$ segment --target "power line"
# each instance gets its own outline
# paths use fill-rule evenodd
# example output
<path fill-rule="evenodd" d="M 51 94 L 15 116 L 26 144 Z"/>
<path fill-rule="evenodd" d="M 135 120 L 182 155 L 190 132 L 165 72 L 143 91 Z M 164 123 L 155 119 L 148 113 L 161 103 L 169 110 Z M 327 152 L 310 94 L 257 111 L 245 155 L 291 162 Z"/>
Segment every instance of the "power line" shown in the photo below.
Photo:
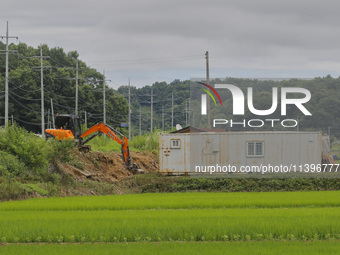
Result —
<path fill-rule="evenodd" d="M 71 97 L 75 99 L 75 115 L 78 115 L 78 103 L 79 99 L 78 95 L 79 93 L 78 84 L 79 78 L 80 80 L 78 73 L 79 75 L 78 60 L 77 58 L 76 61 L 76 66 L 75 68 L 71 67 L 65 67 L 61 69 L 69 69 L 76 70 L 76 77 L 74 78 L 65 78 L 63 77 L 59 79 L 75 80 L 76 81 L 75 88 L 75 97 Z"/>
<path fill-rule="evenodd" d="M 32 101 L 41 101 L 41 99 L 36 99 L 26 98 L 16 94 L 17 93 L 12 92 L 8 92 L 12 95 L 16 95 L 15 96 L 25 100 Z"/>
<path fill-rule="evenodd" d="M 28 107 L 24 105 L 19 102 L 11 95 L 8 95 L 12 98 L 11 99 L 24 108 L 30 111 L 30 112 L 39 113 L 41 113 Z"/>
<path fill-rule="evenodd" d="M 12 115 L 14 119 L 18 121 L 29 125 L 34 125 L 39 126 L 42 124 L 40 123 L 36 123 L 25 121 L 15 117 Z M 47 123 L 46 124 L 47 126 Z"/>
<path fill-rule="evenodd" d="M 74 110 L 74 108 L 63 105 L 58 104 L 54 102 L 53 103 L 53 104 L 59 107 L 64 108 L 70 110 Z M 49 99 L 45 99 L 46 102 L 50 102 L 50 100 Z"/>
<path fill-rule="evenodd" d="M 31 58 L 40 58 L 40 63 L 41 81 L 41 133 L 43 138 L 45 135 L 45 123 L 44 114 L 45 116 L 44 109 L 44 93 L 43 76 L 43 69 L 45 68 L 49 68 L 49 66 L 43 66 L 43 59 L 45 58 L 49 58 L 49 56 L 43 56 L 42 51 L 42 46 L 41 44 L 40 51 L 40 56 L 34 56 Z"/>
<path fill-rule="evenodd" d="M 13 87 L 12 90 L 16 90 L 19 89 L 27 93 L 33 93 L 39 91 L 40 91 L 40 89 L 32 90 L 28 90 L 24 89 L 21 87 Z M 11 82 L 12 84 L 17 85 L 15 83 Z M 23 86 L 25 85 L 20 85 Z"/>

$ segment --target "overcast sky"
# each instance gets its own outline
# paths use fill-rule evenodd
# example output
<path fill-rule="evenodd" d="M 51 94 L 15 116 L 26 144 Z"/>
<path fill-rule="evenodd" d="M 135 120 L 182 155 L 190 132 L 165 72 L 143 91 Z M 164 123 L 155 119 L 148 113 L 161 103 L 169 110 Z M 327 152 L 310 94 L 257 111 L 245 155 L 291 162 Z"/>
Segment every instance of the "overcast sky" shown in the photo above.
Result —
<path fill-rule="evenodd" d="M 56 1 L 42 0 L 12 0 L 1 3 L 0 11 L 0 35 L 5 35 L 8 20 L 10 36 L 19 36 L 19 41 L 35 47 L 45 42 L 50 47 L 61 47 L 67 52 L 75 50 L 80 54 L 79 58 L 100 72 L 105 71 L 107 78 L 111 80 L 110 86 L 116 88 L 131 81 L 131 85 L 139 87 L 156 82 L 205 77 L 205 52 L 209 50 L 210 60 L 210 77 L 230 77 L 281 78 L 294 77 L 307 78 L 330 75 L 334 77 L 340 76 L 340 2 L 335 0 L 314 1 L 310 0 L 182 0 L 98 0 L 94 1 L 84 0 L 60 0 Z"/>

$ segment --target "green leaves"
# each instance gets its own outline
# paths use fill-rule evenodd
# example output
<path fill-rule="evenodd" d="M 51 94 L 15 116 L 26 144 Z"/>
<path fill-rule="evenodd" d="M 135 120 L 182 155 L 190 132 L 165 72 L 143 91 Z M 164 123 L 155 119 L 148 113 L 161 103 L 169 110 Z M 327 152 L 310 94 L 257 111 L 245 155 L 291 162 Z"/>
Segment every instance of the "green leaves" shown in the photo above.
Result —
<path fill-rule="evenodd" d="M 32 133 L 30 133 L 23 129 L 14 125 L 6 127 L 0 134 L 0 149 L 17 156 L 20 161 L 26 166 L 34 172 L 38 170 L 47 166 L 49 162 L 50 150 L 47 145 L 44 139 L 39 138 Z"/>
<path fill-rule="evenodd" d="M 18 54 L 10 55 L 9 82 L 9 115 L 13 115 L 17 123 L 29 131 L 40 133 L 41 129 L 40 125 L 41 119 L 41 88 L 40 59 L 31 57 L 40 55 L 40 49 L 36 48 L 30 47 L 23 43 L 17 45 L 13 44 L 9 45 L 11 50 L 17 50 Z M 52 115 L 48 116 L 48 111 L 51 107 L 50 99 L 53 99 L 54 113 L 66 113 L 71 114 L 75 112 L 76 58 L 80 55 L 75 51 L 71 51 L 67 55 L 61 47 L 50 48 L 46 45 L 42 45 L 43 51 L 43 55 L 50 57 L 43 60 L 44 72 L 43 71 L 45 113 L 45 121 L 50 120 Z M 85 110 L 88 114 L 88 124 L 92 125 L 102 120 L 103 110 L 103 75 L 94 69 L 90 68 L 83 62 L 79 59 L 79 81 L 78 79 L 79 90 L 78 111 L 80 116 L 84 116 Z M 106 90 L 107 120 L 110 125 L 116 126 L 121 123 L 121 119 L 127 118 L 127 102 L 122 96 L 117 94 L 113 89 L 106 86 Z M 0 71 L 1 69 L 0 80 L 4 71 L 4 63 L 0 60 Z M 4 104 L 0 102 L 0 112 L 4 112 Z M 2 82 L 0 85 L 0 92 L 5 90 Z M 5 46 L 0 42 L 1 49 Z"/>
<path fill-rule="evenodd" d="M 0 175 L 6 177 L 14 176 L 18 176 L 22 174 L 24 172 L 25 166 L 18 158 L 18 157 L 9 153 L 4 151 L 0 151 Z"/>
<path fill-rule="evenodd" d="M 74 145 L 73 141 L 67 141 L 60 143 L 57 141 L 47 141 L 15 125 L 0 129 L 0 172 L 2 176 L 13 177 L 31 177 L 38 178 L 46 176 L 48 173 L 48 167 L 50 162 L 55 161 L 69 161 L 72 156 L 70 152 Z"/>

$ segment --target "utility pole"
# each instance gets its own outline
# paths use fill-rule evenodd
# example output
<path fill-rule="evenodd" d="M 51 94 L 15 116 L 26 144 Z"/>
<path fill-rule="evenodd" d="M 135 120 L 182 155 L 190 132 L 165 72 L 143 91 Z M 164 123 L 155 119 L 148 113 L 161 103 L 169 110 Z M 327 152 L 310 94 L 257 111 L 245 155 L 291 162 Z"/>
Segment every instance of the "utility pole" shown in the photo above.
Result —
<path fill-rule="evenodd" d="M 49 100 L 51 101 L 51 105 L 52 119 L 53 129 L 55 129 L 55 120 L 54 116 L 53 103 L 52 98 Z"/>
<path fill-rule="evenodd" d="M 151 86 L 151 126 L 150 131 L 152 134 L 153 130 L 153 89 Z"/>
<path fill-rule="evenodd" d="M 50 109 L 48 109 L 48 113 L 47 117 L 48 115 L 47 126 L 49 130 L 51 128 L 50 117 Z"/>
<path fill-rule="evenodd" d="M 185 103 L 185 107 L 186 121 L 186 126 L 190 126 L 190 98 L 189 101 Z"/>
<path fill-rule="evenodd" d="M 85 127 L 87 130 L 87 112 L 85 110 Z"/>
<path fill-rule="evenodd" d="M 186 123 L 186 128 L 188 125 L 188 121 L 187 112 L 188 114 L 187 107 L 187 102 L 185 102 L 185 109 Z"/>
<path fill-rule="evenodd" d="M 164 131 L 164 106 L 162 106 L 162 131 Z"/>
<path fill-rule="evenodd" d="M 139 117 L 139 136 L 141 136 L 141 105 L 140 107 L 139 114 L 140 112 Z"/>
<path fill-rule="evenodd" d="M 9 36 L 8 27 L 8 20 L 7 23 L 6 36 L 2 36 L 2 38 L 6 37 L 6 48 L 5 52 L 6 56 L 5 73 L 5 127 L 8 123 L 8 108 L 9 96 L 8 79 L 9 81 L 8 74 L 8 57 L 9 59 L 8 53 L 10 52 L 8 46 L 9 46 L 8 43 L 9 38 L 14 38 L 18 39 L 18 37 L 15 37 Z M 12 50 L 11 52 L 13 52 Z"/>
<path fill-rule="evenodd" d="M 172 108 L 171 117 L 171 131 L 172 131 L 174 124 L 174 100 L 173 91 L 172 93 L 172 105 L 171 110 Z"/>
<path fill-rule="evenodd" d="M 49 56 L 43 56 L 42 53 L 42 46 L 41 44 L 40 51 L 40 56 L 34 56 L 30 58 L 40 58 L 40 67 L 34 67 L 36 68 L 40 68 L 41 78 L 41 133 L 43 138 L 45 135 L 45 130 L 44 107 L 44 93 L 43 76 L 43 69 L 45 68 L 49 68 L 49 66 L 43 66 L 43 59 L 49 58 Z"/>
<path fill-rule="evenodd" d="M 129 120 L 128 120 L 129 136 L 129 141 L 131 138 L 131 109 L 130 94 L 130 79 L 129 77 L 128 93 L 128 109 L 129 113 L 128 116 Z"/>
<path fill-rule="evenodd" d="M 42 48 L 42 44 L 40 50 L 40 54 L 41 72 L 41 119 L 42 133 L 42 137 L 46 136 L 45 135 L 45 127 L 44 110 L 44 94 L 43 77 L 43 61 Z"/>
<path fill-rule="evenodd" d="M 106 88 L 105 87 L 105 71 L 103 71 L 103 121 L 106 125 L 106 96 L 105 92 Z"/>
<path fill-rule="evenodd" d="M 78 69 L 79 71 L 78 66 L 78 58 L 76 61 L 76 98 L 75 102 L 76 100 L 75 105 L 75 115 L 79 116 L 78 115 Z"/>
<path fill-rule="evenodd" d="M 191 116 L 190 105 L 190 98 L 189 96 L 188 109 L 188 123 L 190 127 L 191 125 L 191 117 L 190 114 Z"/>
<path fill-rule="evenodd" d="M 76 81 L 75 86 L 75 109 L 74 114 L 78 116 L 79 112 L 79 79 L 80 79 L 84 78 L 82 77 L 79 78 L 79 62 L 77 58 L 76 61 L 76 67 L 64 67 L 59 69 L 67 69 L 76 70 L 76 77 L 74 78 L 63 78 L 61 79 L 74 80 Z"/>
<path fill-rule="evenodd" d="M 105 83 L 107 81 L 112 81 L 110 80 L 105 80 L 105 71 L 103 71 L 103 80 L 96 80 L 99 82 L 103 82 L 103 122 L 106 123 L 106 96 L 105 92 L 106 88 Z"/>
<path fill-rule="evenodd" d="M 210 81 L 209 74 L 209 53 L 207 50 L 205 55 L 206 57 L 206 82 L 209 86 Z M 207 120 L 208 126 L 206 127 L 210 128 L 211 127 L 210 122 L 211 122 L 210 111 L 210 99 L 211 98 L 207 97 Z"/>

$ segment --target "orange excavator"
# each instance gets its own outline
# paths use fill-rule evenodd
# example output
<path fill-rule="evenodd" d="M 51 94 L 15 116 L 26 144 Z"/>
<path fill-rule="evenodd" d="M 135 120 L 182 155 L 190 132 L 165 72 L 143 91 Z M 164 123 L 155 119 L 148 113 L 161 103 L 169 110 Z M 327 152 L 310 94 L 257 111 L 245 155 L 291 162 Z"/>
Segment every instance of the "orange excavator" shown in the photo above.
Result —
<path fill-rule="evenodd" d="M 60 141 L 64 139 L 75 140 L 78 145 L 80 150 L 87 152 L 91 149 L 89 148 L 91 147 L 84 145 L 96 136 L 101 133 L 103 133 L 121 145 L 122 158 L 124 163 L 125 168 L 133 173 L 133 174 L 144 173 L 144 170 L 140 169 L 136 164 L 131 161 L 129 149 L 128 140 L 125 136 L 118 131 L 108 125 L 104 123 L 99 123 L 93 126 L 89 129 L 83 133 L 81 132 L 80 119 L 77 115 L 62 114 L 58 114 L 55 119 L 56 129 L 46 129 L 46 139 L 54 139 Z M 92 134 L 92 135 L 84 141 L 84 138 Z"/>

